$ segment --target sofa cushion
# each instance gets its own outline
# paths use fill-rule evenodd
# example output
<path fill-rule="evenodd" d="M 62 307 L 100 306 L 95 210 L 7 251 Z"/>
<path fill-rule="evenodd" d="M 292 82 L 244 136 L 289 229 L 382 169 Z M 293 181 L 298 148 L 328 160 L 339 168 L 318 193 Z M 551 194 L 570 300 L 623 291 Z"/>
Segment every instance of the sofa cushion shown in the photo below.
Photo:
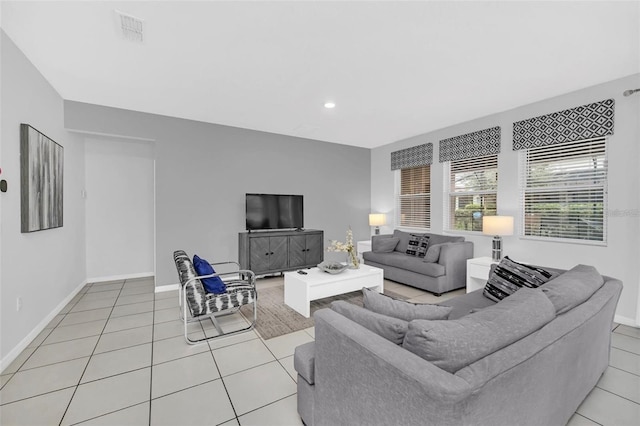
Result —
<path fill-rule="evenodd" d="M 384 264 L 409 271 L 433 277 L 437 277 L 445 275 L 445 266 L 437 263 L 432 263 L 424 262 L 422 258 L 406 255 L 395 252 L 387 255 L 388 256 L 384 260 Z"/>
<path fill-rule="evenodd" d="M 416 320 L 410 322 L 408 331 L 403 342 L 403 347 L 446 371 L 452 373 L 528 335 L 541 328 L 555 317 L 555 308 L 548 298 L 540 290 L 524 288 L 509 297 L 494 305 L 456 320 L 438 321 Z"/>
<path fill-rule="evenodd" d="M 561 314 L 566 312 L 581 304 L 591 297 L 604 283 L 604 279 L 594 267 L 580 264 L 546 283 L 540 287 L 544 293 L 550 300 L 554 306 L 557 314 Z"/>
<path fill-rule="evenodd" d="M 433 277 L 437 277 L 445 275 L 446 270 L 444 265 L 436 263 L 431 263 L 423 261 L 423 259 L 401 253 L 395 251 L 391 253 L 378 253 L 370 251 L 362 254 L 367 263 L 373 262 L 374 263 L 386 266 L 390 266 Z"/>
<path fill-rule="evenodd" d="M 363 304 L 365 308 L 376 313 L 397 318 L 406 321 L 411 321 L 416 319 L 437 320 L 442 320 L 447 319 L 452 308 L 448 307 L 431 304 L 418 304 L 401 300 L 395 299 L 365 287 L 363 290 Z"/>
<path fill-rule="evenodd" d="M 450 299 L 439 303 L 437 305 L 451 307 L 452 311 L 449 315 L 448 320 L 454 320 L 469 314 L 474 310 L 482 309 L 496 304 L 496 302 L 488 298 L 483 295 L 483 290 L 479 289 Z"/>
<path fill-rule="evenodd" d="M 505 256 L 491 273 L 484 289 L 484 295 L 492 300 L 499 301 L 512 294 L 523 287 L 536 288 L 545 283 L 554 276 L 554 274 L 541 268 L 516 262 Z"/>
<path fill-rule="evenodd" d="M 398 345 L 402 343 L 408 328 L 408 322 L 404 320 L 374 312 L 344 301 L 335 301 L 330 304 L 331 309 L 368 329 L 394 343 Z"/>
<path fill-rule="evenodd" d="M 393 238 L 377 238 L 372 240 L 372 251 L 380 253 L 389 253 L 394 251 L 400 240 L 397 238 L 391 237 Z"/>
<path fill-rule="evenodd" d="M 465 238 L 460 236 L 451 236 L 436 234 L 427 234 L 430 238 L 430 244 L 440 244 L 457 242 L 461 242 L 465 241 Z"/>
<path fill-rule="evenodd" d="M 424 262 L 433 263 L 438 262 L 440 255 L 440 251 L 443 244 L 429 244 L 428 248 L 426 252 L 423 260 Z"/>
<path fill-rule="evenodd" d="M 307 343 L 297 346 L 294 353 L 294 368 L 298 373 L 301 376 L 311 385 L 313 385 L 315 381 L 315 342 L 307 342 Z"/>
<path fill-rule="evenodd" d="M 411 256 L 420 257 L 424 257 L 429 243 L 429 237 L 421 234 L 410 234 L 408 245 L 406 250 L 406 254 Z"/>

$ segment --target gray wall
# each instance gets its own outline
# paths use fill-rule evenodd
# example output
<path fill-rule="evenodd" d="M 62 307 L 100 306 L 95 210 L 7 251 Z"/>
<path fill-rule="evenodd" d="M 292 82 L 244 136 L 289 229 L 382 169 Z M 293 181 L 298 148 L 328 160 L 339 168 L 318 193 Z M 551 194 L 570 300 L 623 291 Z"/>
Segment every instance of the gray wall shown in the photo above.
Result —
<path fill-rule="evenodd" d="M 0 31 L 0 86 L 2 90 L 0 128 L 0 153 L 2 172 L 0 178 L 8 180 L 8 192 L 0 194 L 0 325 L 0 354 L 3 368 L 25 347 L 48 322 L 56 311 L 77 288 L 83 285 L 86 277 L 85 260 L 85 227 L 84 200 L 80 197 L 84 178 L 84 146 L 81 138 L 63 129 L 63 100 L 3 31 Z M 20 233 L 20 123 L 30 124 L 64 147 L 64 227 L 25 234 Z M 23 297 L 23 307 L 20 311 L 16 310 L 16 297 Z"/>
<path fill-rule="evenodd" d="M 155 139 L 156 146 L 156 286 L 177 283 L 177 276 L 172 258 L 173 250 L 184 249 L 192 256 L 195 252 L 211 261 L 238 259 L 238 233 L 245 229 L 244 197 L 246 192 L 300 194 L 305 196 L 305 228 L 325 230 L 325 246 L 328 239 L 344 240 L 347 227 L 351 225 L 356 240 L 369 238 L 368 216 L 370 204 L 370 150 L 342 145 L 162 116 L 69 101 L 65 101 L 65 126 L 69 129 L 113 135 Z"/>
<path fill-rule="evenodd" d="M 438 146 L 439 140 L 499 125 L 502 133 L 501 150 L 498 159 L 499 184 L 498 193 L 498 214 L 516 216 L 516 227 L 520 226 L 519 213 L 518 154 L 512 150 L 513 122 L 609 98 L 615 98 L 615 133 L 609 138 L 608 149 L 609 176 L 608 181 L 608 207 L 611 212 L 608 224 L 608 240 L 606 246 L 552 242 L 521 238 L 517 236 L 503 237 L 505 253 L 513 258 L 537 264 L 561 268 L 570 268 L 580 263 L 593 265 L 602 273 L 621 279 L 625 284 L 617 310 L 618 319 L 627 323 L 640 324 L 639 293 L 640 270 L 637 265 L 640 255 L 639 235 L 640 229 L 640 201 L 638 189 L 640 174 L 638 165 L 640 132 L 640 93 L 629 97 L 622 96 L 624 90 L 640 87 L 640 73 L 628 77 L 592 87 L 428 133 L 377 148 L 372 151 L 372 210 L 394 215 L 394 174 L 390 169 L 390 152 L 428 142 L 434 143 L 434 163 L 431 170 L 432 194 L 432 231 L 438 233 L 443 231 L 444 180 L 442 163 L 438 163 Z M 491 256 L 491 237 L 475 233 L 464 233 L 465 238 L 474 242 L 476 256 Z M 392 223 L 382 230 L 389 232 L 393 227 Z"/>

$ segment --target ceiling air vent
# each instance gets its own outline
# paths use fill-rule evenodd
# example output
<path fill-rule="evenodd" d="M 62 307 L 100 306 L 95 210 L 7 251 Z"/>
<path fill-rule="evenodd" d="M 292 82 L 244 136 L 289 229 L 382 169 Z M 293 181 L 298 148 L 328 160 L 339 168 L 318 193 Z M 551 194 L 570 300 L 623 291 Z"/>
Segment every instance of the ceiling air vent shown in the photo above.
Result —
<path fill-rule="evenodd" d="M 124 38 L 130 41 L 137 42 L 143 42 L 144 21 L 141 19 L 126 13 L 122 12 L 118 10 L 115 10 L 119 20 L 119 26 L 122 32 Z"/>

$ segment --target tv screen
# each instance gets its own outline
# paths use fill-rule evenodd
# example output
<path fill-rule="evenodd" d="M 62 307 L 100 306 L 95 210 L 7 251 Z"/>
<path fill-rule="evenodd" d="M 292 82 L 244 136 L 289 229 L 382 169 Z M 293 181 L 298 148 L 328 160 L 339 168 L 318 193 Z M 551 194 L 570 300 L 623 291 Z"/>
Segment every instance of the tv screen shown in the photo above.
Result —
<path fill-rule="evenodd" d="M 303 213 L 303 195 L 255 194 L 246 194 L 246 230 L 253 230 L 300 228 L 304 228 Z"/>

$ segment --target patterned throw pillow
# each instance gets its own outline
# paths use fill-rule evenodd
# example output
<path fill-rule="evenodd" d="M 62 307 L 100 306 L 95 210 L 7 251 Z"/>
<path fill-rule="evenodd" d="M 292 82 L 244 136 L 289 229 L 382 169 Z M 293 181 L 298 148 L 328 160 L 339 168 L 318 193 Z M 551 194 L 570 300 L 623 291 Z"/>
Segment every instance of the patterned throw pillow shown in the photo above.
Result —
<path fill-rule="evenodd" d="M 425 235 L 415 234 L 411 234 L 409 240 L 408 246 L 405 254 L 420 257 L 424 257 L 427 251 L 428 246 L 430 237 Z"/>
<path fill-rule="evenodd" d="M 489 278 L 483 292 L 484 296 L 497 302 L 511 295 L 521 288 L 525 287 L 536 288 L 545 283 L 555 276 L 554 274 L 541 268 L 536 267 L 516 262 L 505 256 L 490 274 Z"/>

